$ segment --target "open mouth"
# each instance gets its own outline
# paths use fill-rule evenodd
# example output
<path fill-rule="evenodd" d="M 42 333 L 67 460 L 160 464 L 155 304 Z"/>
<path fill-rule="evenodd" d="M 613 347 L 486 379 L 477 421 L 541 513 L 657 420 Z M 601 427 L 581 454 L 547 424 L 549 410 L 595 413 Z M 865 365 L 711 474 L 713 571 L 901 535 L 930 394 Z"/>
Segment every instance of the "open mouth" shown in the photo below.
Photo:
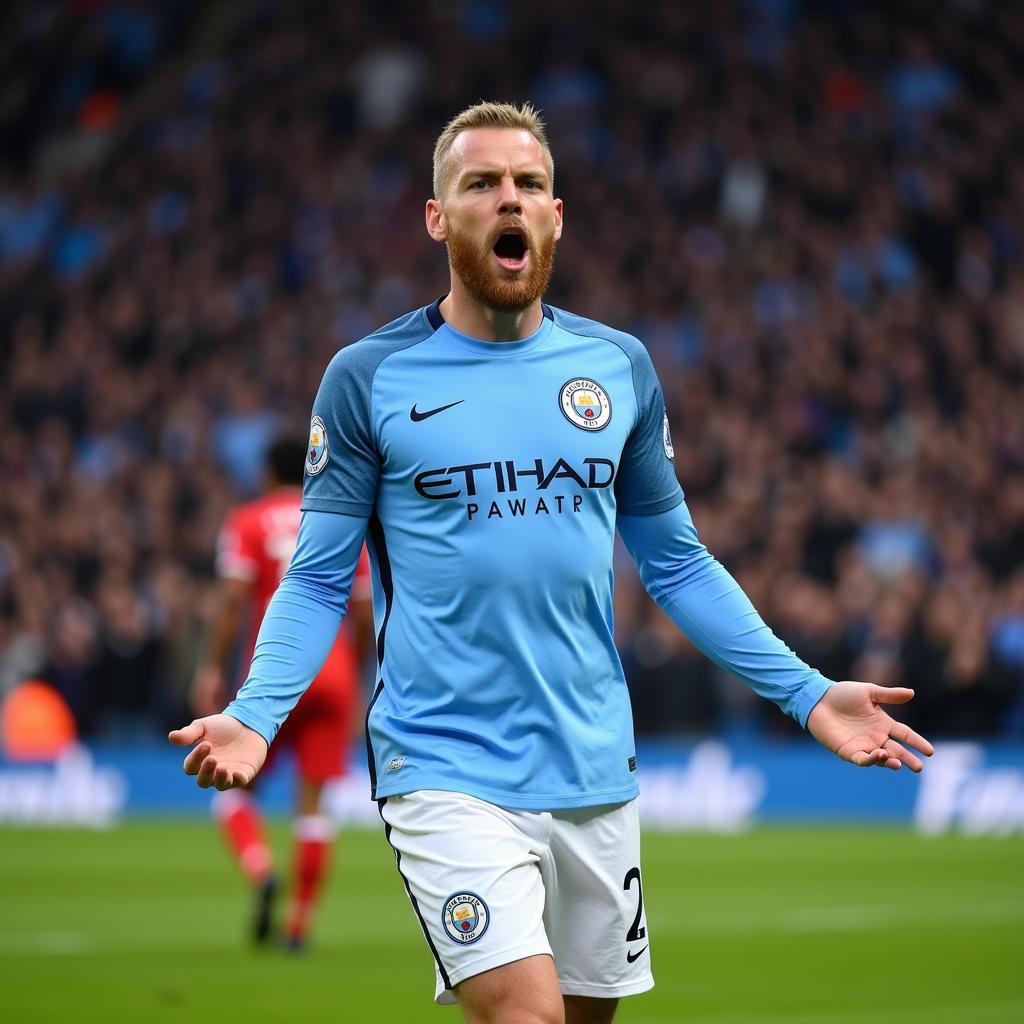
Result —
<path fill-rule="evenodd" d="M 509 229 L 502 232 L 493 247 L 493 251 L 499 264 L 507 270 L 518 270 L 525 266 L 529 249 L 525 233 L 520 229 Z"/>

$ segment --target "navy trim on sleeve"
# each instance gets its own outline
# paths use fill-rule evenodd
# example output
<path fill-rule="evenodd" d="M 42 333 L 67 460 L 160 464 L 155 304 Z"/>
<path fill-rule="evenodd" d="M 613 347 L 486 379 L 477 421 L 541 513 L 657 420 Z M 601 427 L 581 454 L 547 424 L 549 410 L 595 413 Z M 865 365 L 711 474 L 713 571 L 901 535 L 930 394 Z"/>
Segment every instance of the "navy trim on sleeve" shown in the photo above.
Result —
<path fill-rule="evenodd" d="M 617 514 L 638 517 L 646 517 L 658 515 L 671 510 L 685 501 L 681 487 L 676 493 L 668 496 L 660 501 L 653 503 L 648 503 L 632 508 L 620 500 L 617 507 Z"/>
<path fill-rule="evenodd" d="M 314 511 L 348 515 L 358 517 L 364 517 L 372 515 L 374 505 L 324 497 L 315 498 L 311 497 L 302 499 L 300 511 Z"/>

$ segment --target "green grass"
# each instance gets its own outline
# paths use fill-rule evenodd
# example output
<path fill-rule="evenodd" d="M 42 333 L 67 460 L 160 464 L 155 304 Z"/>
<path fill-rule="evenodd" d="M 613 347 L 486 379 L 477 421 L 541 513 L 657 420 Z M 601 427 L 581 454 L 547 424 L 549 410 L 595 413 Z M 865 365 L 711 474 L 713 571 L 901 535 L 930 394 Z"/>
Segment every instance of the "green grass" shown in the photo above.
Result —
<path fill-rule="evenodd" d="M 772 829 L 735 837 L 649 834 L 645 838 L 645 889 L 657 989 L 624 1002 L 620 1024 L 751 1024 L 781 1020 L 797 1024 L 858 1024 L 871 1020 L 909 1024 L 992 1024 L 1024 1020 L 1024 843 L 1019 839 L 921 839 L 903 831 L 855 829 Z M 335 873 L 318 919 L 315 948 L 301 958 L 250 951 L 243 941 L 245 894 L 211 825 L 192 823 L 131 824 L 109 832 L 0 830 L 0 1020 L 15 1022 L 245 1022 L 452 1022 L 461 1020 L 457 1010 L 432 1006 L 432 963 L 381 832 L 353 832 L 340 837 Z M 279 829 L 274 840 L 284 854 L 286 835 Z"/>

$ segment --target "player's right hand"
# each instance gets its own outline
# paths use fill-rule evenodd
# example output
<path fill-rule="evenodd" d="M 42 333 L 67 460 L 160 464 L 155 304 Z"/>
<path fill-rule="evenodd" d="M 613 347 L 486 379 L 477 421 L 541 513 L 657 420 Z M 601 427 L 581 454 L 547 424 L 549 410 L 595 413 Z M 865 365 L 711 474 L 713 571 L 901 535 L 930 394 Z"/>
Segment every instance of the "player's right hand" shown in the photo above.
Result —
<path fill-rule="evenodd" d="M 262 766 L 267 756 L 267 744 L 261 735 L 229 715 L 217 714 L 194 720 L 190 725 L 170 732 L 168 738 L 174 744 L 183 746 L 196 744 L 186 757 L 183 765 L 185 773 L 196 777 L 197 784 L 204 789 L 212 786 L 221 791 L 250 784 Z"/>

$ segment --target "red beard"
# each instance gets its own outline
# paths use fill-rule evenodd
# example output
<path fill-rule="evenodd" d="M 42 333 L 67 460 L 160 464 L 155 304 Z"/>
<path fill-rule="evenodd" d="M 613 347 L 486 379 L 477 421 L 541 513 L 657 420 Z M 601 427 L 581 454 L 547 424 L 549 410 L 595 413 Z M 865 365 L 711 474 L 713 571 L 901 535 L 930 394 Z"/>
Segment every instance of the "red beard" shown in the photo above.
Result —
<path fill-rule="evenodd" d="M 497 228 L 483 245 L 450 228 L 447 243 L 451 269 L 472 297 L 483 306 L 501 312 L 518 312 L 530 306 L 546 291 L 553 269 L 555 242 L 554 231 L 538 244 L 528 231 L 529 258 L 526 268 L 513 274 L 495 265 L 493 258 L 493 247 L 503 230 L 511 226 L 525 228 L 519 221 L 509 220 Z"/>

